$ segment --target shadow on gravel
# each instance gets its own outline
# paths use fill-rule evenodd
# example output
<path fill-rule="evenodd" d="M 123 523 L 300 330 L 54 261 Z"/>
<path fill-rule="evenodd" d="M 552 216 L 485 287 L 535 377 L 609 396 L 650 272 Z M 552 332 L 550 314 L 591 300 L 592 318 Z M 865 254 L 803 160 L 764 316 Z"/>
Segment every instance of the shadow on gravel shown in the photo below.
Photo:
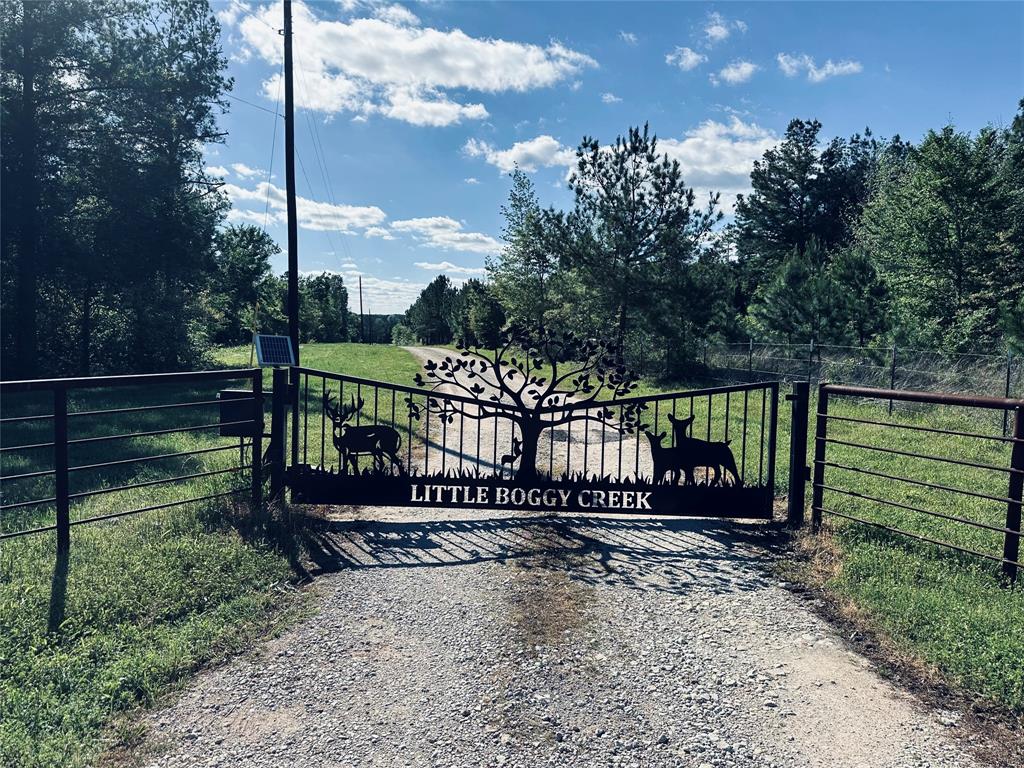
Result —
<path fill-rule="evenodd" d="M 491 562 L 515 561 L 525 567 L 565 569 L 570 578 L 590 583 L 612 583 L 622 587 L 686 593 L 698 585 L 701 591 L 735 592 L 758 588 L 765 583 L 764 568 L 781 546 L 782 538 L 775 527 L 701 519 L 601 518 L 548 516 L 422 521 L 331 521 L 307 519 L 305 543 L 312 563 L 310 576 L 347 569 L 449 567 Z"/>

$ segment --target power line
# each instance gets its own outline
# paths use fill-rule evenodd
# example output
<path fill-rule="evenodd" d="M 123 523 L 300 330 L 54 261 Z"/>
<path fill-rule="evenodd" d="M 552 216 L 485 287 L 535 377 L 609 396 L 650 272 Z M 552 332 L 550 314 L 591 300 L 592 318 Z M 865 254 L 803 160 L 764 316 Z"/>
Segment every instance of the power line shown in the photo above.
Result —
<path fill-rule="evenodd" d="M 272 143 L 266 183 L 267 185 L 267 192 L 265 204 L 264 224 L 263 226 L 265 232 L 266 230 L 269 218 L 269 204 L 271 188 L 270 183 L 272 175 L 276 144 L 276 137 L 278 121 L 276 119 L 273 125 Z M 283 81 L 283 77 L 278 83 L 278 87 L 276 103 L 276 108 L 280 109 L 281 93 L 281 86 Z"/>
<path fill-rule="evenodd" d="M 228 98 L 242 103 L 273 115 L 279 118 L 284 118 L 281 114 L 275 110 L 271 110 L 263 106 L 247 100 L 233 94 L 229 93 L 225 94 Z M 280 84 L 279 86 L 279 92 L 280 90 Z"/>

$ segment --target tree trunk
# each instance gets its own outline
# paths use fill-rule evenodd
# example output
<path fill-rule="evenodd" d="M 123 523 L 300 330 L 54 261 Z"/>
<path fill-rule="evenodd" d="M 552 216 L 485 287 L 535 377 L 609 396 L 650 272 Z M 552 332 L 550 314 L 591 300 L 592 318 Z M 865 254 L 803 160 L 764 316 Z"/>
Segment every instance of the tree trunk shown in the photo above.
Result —
<path fill-rule="evenodd" d="M 18 375 L 25 378 L 35 377 L 37 370 L 37 322 L 36 307 L 38 283 L 36 216 L 39 199 L 39 188 L 37 176 L 37 122 L 34 87 L 35 68 L 33 59 L 32 2 L 23 0 L 23 30 L 22 112 L 17 143 L 21 162 L 21 206 L 19 226 L 16 295 L 18 326 L 15 339 Z"/>
<path fill-rule="evenodd" d="M 519 482 L 529 481 L 537 479 L 537 457 L 539 440 L 542 430 L 540 423 L 534 419 L 529 419 L 519 424 L 522 436 L 522 452 L 519 462 L 519 467 L 514 478 Z"/>

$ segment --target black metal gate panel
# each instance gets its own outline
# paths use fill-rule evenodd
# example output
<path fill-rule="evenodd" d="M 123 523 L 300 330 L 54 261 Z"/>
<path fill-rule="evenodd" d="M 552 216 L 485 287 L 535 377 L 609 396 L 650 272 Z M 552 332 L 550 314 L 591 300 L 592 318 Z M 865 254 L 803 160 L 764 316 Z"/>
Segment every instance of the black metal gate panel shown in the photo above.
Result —
<path fill-rule="evenodd" d="M 517 366 L 466 359 L 464 353 L 428 363 L 416 386 L 405 386 L 306 368 L 292 368 L 293 439 L 288 479 L 293 503 L 642 514 L 771 519 L 774 489 L 778 383 L 766 382 L 651 395 L 599 398 L 596 386 L 575 387 L 573 398 L 560 389 L 549 395 L 546 380 L 558 378 L 557 370 L 531 386 L 529 364 L 513 359 L 523 370 L 521 389 L 498 387 L 495 373 L 515 380 Z"/>

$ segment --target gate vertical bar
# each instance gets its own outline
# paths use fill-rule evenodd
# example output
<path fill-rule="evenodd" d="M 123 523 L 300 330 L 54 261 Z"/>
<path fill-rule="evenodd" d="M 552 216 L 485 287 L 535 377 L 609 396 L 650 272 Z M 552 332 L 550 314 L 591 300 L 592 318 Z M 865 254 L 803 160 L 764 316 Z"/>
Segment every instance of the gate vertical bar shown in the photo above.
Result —
<path fill-rule="evenodd" d="M 824 466 L 826 447 L 825 441 L 827 429 L 828 397 L 828 385 L 822 382 L 818 389 L 818 403 L 817 407 L 812 492 L 812 528 L 814 532 L 820 531 L 822 516 L 823 488 L 824 478 Z"/>
<path fill-rule="evenodd" d="M 792 402 L 791 421 L 789 481 L 787 511 L 787 525 L 792 528 L 798 528 L 804 524 L 805 510 L 805 486 L 807 478 L 807 439 L 809 400 L 809 384 L 805 382 L 794 382 L 792 393 L 789 398 Z"/>
<path fill-rule="evenodd" d="M 262 369 L 256 369 L 253 375 L 254 417 L 254 426 L 252 440 L 251 478 L 251 501 L 253 514 L 258 524 L 263 525 L 263 502 L 262 493 L 263 487 L 262 464 L 264 419 L 263 412 Z"/>
<path fill-rule="evenodd" d="M 70 517 L 68 439 L 67 389 L 63 386 L 58 386 L 53 389 L 54 401 L 54 453 L 57 550 L 58 558 L 67 556 L 70 545 Z"/>
<path fill-rule="evenodd" d="M 299 435 L 299 406 L 298 402 L 299 380 L 298 368 L 292 367 L 289 370 L 289 396 L 292 409 L 291 428 L 291 443 L 290 447 L 291 459 L 291 466 L 298 467 Z"/>
<path fill-rule="evenodd" d="M 1008 532 L 1004 534 L 1003 559 L 1003 572 L 1008 581 L 1012 582 L 1016 580 L 1018 569 L 1016 563 L 1020 557 L 1021 520 L 1022 514 L 1022 494 L 1024 494 L 1024 407 L 1019 407 L 1015 410 L 1013 436 L 1014 441 L 1011 452 L 1011 472 L 1009 483 L 1006 525 Z"/>
<path fill-rule="evenodd" d="M 270 444 L 271 448 L 271 474 L 270 495 L 271 499 L 277 498 L 284 486 L 286 453 L 285 449 L 286 421 L 286 410 L 288 394 L 288 371 L 284 368 L 274 368 L 272 376 L 272 384 L 273 388 L 272 397 L 271 432 Z"/>
<path fill-rule="evenodd" d="M 770 382 L 771 396 L 771 408 L 768 439 L 769 443 L 767 477 L 767 483 L 769 510 L 769 518 L 772 513 L 772 508 L 775 491 L 775 481 L 777 438 L 779 382 Z"/>

